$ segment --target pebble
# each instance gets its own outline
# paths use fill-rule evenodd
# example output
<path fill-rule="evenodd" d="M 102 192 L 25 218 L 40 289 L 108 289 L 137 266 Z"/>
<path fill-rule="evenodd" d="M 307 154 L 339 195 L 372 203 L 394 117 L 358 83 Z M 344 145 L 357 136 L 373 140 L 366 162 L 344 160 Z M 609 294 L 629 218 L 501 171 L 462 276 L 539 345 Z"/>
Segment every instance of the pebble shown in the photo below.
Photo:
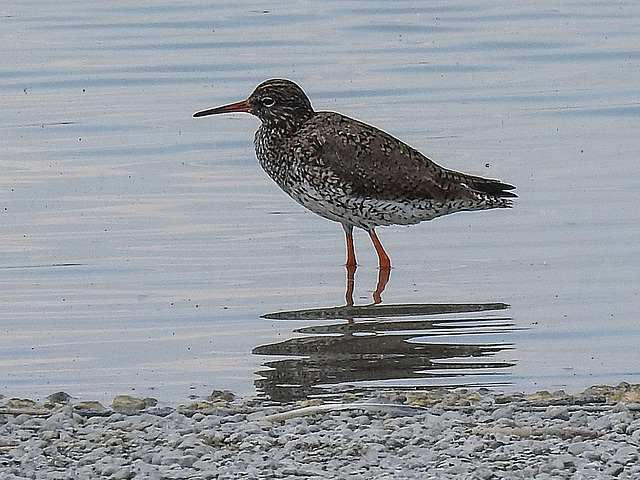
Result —
<path fill-rule="evenodd" d="M 457 404 L 449 397 L 442 402 L 422 398 L 419 406 L 399 409 L 402 394 L 382 395 L 347 410 L 300 408 L 295 405 L 263 405 L 256 401 L 235 404 L 232 394 L 214 407 L 200 401 L 183 408 L 169 409 L 154 408 L 149 399 L 120 398 L 110 410 L 76 408 L 62 392 L 55 393 L 55 405 L 48 408 L 29 401 L 11 399 L 0 405 L 0 476 L 3 480 L 88 478 L 95 479 L 181 479 L 200 480 L 250 478 L 317 479 L 327 478 L 382 479 L 620 479 L 640 479 L 638 440 L 640 429 L 640 405 L 592 395 L 592 401 L 577 400 L 564 393 L 504 398 L 486 391 L 456 394 Z M 265 416 L 288 411 L 285 420 L 268 421 Z M 628 393 L 631 386 L 625 383 L 626 393 L 615 398 L 637 398 Z"/>

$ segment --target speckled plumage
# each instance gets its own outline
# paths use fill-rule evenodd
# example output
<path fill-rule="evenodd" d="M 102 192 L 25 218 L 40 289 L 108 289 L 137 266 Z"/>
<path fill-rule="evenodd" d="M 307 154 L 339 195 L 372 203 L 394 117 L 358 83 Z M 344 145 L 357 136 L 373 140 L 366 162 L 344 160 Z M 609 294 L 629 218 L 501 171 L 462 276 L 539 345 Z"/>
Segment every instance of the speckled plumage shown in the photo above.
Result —
<path fill-rule="evenodd" d="M 257 157 L 262 167 L 279 186 L 296 201 L 318 215 L 341 223 L 346 233 L 349 252 L 348 264 L 355 264 L 351 233 L 355 226 L 369 232 L 380 257 L 380 267 L 389 269 L 390 263 L 375 234 L 374 227 L 395 224 L 414 224 L 454 212 L 509 207 L 512 186 L 499 181 L 465 174 L 443 168 L 413 148 L 382 130 L 337 113 L 314 111 L 308 98 L 299 86 L 288 80 L 275 79 L 265 81 L 257 87 L 247 100 L 194 114 L 200 116 L 231 112 L 247 112 L 257 116 L 262 122 L 256 133 L 254 142 Z"/>

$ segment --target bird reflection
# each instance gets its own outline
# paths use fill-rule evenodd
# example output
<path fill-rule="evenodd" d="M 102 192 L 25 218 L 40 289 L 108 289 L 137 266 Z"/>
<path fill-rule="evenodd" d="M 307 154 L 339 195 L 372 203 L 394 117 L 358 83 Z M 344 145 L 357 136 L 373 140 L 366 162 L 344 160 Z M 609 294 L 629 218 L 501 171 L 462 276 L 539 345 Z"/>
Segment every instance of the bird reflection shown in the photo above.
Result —
<path fill-rule="evenodd" d="M 501 303 L 469 304 L 416 304 L 382 305 L 376 304 L 375 295 L 373 305 L 336 307 L 273 313 L 264 316 L 268 318 L 325 321 L 329 319 L 360 319 L 354 323 L 344 322 L 312 325 L 292 330 L 301 336 L 273 344 L 258 346 L 252 352 L 258 355 L 274 355 L 290 357 L 263 363 L 265 370 L 257 372 L 262 378 L 256 381 L 257 388 L 273 400 L 285 402 L 334 391 L 360 391 L 377 383 L 380 388 L 386 380 L 427 387 L 456 379 L 457 385 L 486 384 L 479 376 L 492 377 L 503 375 L 514 364 L 492 358 L 499 352 L 513 348 L 511 343 L 503 342 L 468 342 L 468 336 L 479 337 L 490 334 L 503 334 L 515 330 L 513 320 L 507 317 L 480 317 L 468 315 L 472 312 L 506 309 L 508 305 Z M 433 314 L 447 314 L 466 313 L 462 315 L 430 318 Z M 453 338 L 463 336 L 467 341 L 454 342 Z"/>

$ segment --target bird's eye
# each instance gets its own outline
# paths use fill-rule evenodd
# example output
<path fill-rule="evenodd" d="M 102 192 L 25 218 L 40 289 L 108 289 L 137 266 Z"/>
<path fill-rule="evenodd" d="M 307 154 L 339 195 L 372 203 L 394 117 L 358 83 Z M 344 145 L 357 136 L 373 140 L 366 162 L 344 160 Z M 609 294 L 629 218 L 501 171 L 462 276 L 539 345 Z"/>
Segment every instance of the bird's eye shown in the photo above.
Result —
<path fill-rule="evenodd" d="M 267 108 L 269 108 L 276 104 L 275 100 L 271 97 L 264 97 L 261 101 L 262 105 Z"/>

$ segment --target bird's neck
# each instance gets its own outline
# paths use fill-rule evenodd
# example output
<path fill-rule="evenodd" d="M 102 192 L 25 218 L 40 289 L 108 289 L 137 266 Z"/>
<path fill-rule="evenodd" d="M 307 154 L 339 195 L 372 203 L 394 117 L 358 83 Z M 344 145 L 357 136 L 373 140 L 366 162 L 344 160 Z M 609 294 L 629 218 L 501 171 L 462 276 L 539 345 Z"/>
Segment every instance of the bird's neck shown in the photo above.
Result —
<path fill-rule="evenodd" d="M 261 162 L 273 162 L 281 149 L 282 143 L 288 139 L 294 133 L 286 129 L 280 128 L 272 124 L 263 122 L 255 133 L 254 143 L 257 157 Z"/>
<path fill-rule="evenodd" d="M 288 113 L 275 118 L 262 119 L 261 131 L 269 132 L 269 134 L 280 139 L 284 139 L 292 135 L 297 131 L 309 120 L 315 115 L 315 111 L 298 112 L 285 112 Z"/>
<path fill-rule="evenodd" d="M 263 122 L 255 133 L 254 144 L 256 156 L 261 166 L 265 171 L 280 187 L 286 191 L 286 179 L 288 167 L 287 162 L 280 161 L 283 153 L 282 145 L 291 135 L 264 123 Z"/>
<path fill-rule="evenodd" d="M 289 162 L 283 160 L 290 153 L 286 144 L 315 114 L 312 110 L 308 115 L 286 116 L 282 116 L 277 119 L 262 119 L 262 123 L 256 132 L 254 140 L 256 155 L 263 169 L 287 192 L 287 185 L 285 181 Z"/>

